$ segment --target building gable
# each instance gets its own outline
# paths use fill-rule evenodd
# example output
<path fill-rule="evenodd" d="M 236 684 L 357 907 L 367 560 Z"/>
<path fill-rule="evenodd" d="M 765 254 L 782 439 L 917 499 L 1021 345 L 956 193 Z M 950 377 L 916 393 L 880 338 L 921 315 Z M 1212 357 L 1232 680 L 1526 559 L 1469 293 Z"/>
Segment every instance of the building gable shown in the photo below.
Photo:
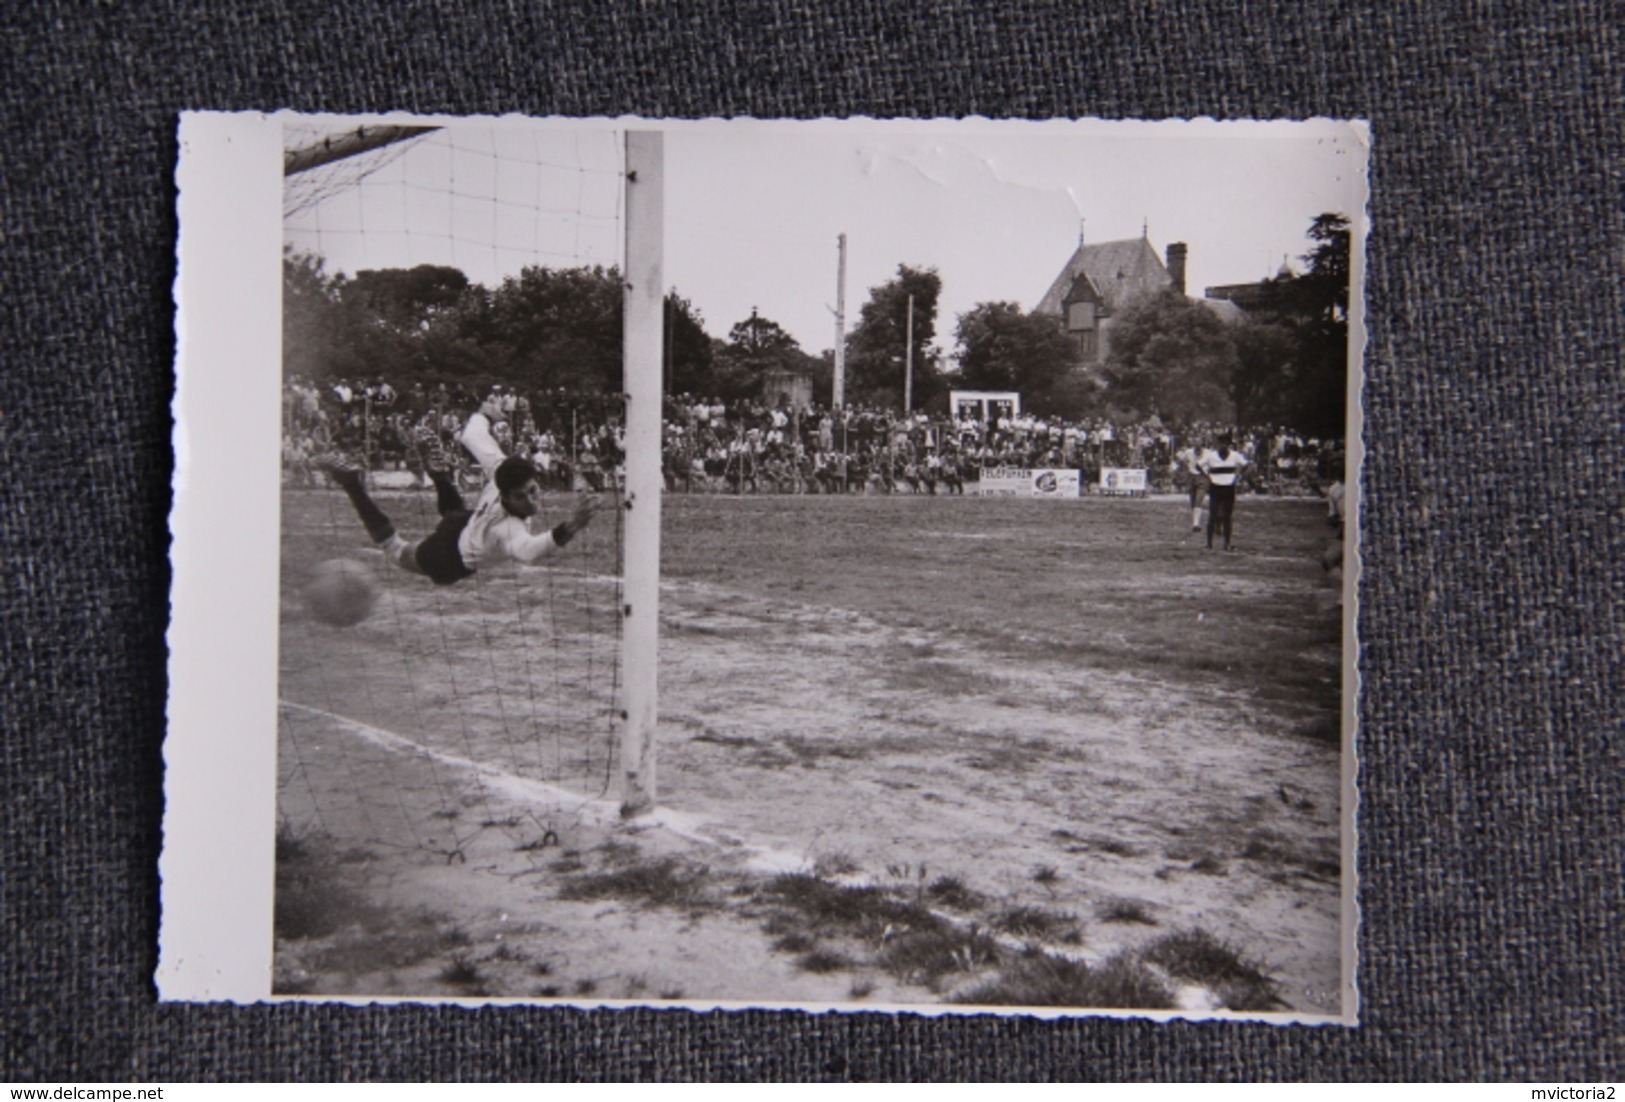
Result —
<path fill-rule="evenodd" d="M 1097 298 L 1097 310 L 1103 316 L 1111 316 L 1135 298 L 1169 289 L 1175 281 L 1147 238 L 1142 238 L 1080 245 L 1035 309 L 1035 313 L 1064 318 L 1068 302 L 1084 301 L 1091 291 Z M 1085 276 L 1089 291 L 1079 293 L 1080 280 Z"/>

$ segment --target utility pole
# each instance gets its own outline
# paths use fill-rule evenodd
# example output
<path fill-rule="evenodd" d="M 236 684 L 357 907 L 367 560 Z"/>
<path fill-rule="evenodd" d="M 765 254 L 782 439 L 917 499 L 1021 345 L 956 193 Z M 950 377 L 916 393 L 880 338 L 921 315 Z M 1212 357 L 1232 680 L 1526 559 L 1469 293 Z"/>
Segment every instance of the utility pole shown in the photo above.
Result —
<path fill-rule="evenodd" d="M 832 406 L 836 409 L 844 407 L 845 359 L 844 334 L 844 293 L 846 278 L 846 233 L 838 234 L 838 280 L 837 285 Z"/>
<path fill-rule="evenodd" d="M 911 411 L 912 403 L 912 382 L 913 366 L 912 362 L 913 342 L 914 295 L 910 294 L 908 300 L 908 308 L 906 328 L 905 383 L 903 410 L 905 414 Z"/>

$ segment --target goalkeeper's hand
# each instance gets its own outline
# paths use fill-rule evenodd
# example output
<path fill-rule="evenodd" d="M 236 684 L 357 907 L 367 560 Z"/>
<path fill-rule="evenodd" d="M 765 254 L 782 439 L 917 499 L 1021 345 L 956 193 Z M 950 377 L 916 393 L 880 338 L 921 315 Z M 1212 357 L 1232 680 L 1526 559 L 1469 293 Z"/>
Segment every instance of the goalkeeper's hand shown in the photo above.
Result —
<path fill-rule="evenodd" d="M 569 535 L 573 537 L 588 526 L 592 517 L 601 507 L 599 496 L 585 491 L 578 494 L 576 507 L 570 518 L 565 524 L 569 531 Z"/>

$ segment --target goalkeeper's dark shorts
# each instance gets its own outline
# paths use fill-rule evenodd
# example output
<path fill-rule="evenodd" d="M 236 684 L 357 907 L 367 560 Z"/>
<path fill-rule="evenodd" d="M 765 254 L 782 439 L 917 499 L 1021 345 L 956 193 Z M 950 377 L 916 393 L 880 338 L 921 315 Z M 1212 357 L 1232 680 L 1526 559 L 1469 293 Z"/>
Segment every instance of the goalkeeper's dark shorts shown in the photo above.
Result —
<path fill-rule="evenodd" d="M 458 547 L 459 539 L 472 514 L 467 510 L 456 510 L 443 515 L 439 524 L 433 533 L 414 546 L 412 554 L 419 571 L 438 585 L 450 585 L 473 575 L 474 571 L 468 568 L 462 558 Z"/>

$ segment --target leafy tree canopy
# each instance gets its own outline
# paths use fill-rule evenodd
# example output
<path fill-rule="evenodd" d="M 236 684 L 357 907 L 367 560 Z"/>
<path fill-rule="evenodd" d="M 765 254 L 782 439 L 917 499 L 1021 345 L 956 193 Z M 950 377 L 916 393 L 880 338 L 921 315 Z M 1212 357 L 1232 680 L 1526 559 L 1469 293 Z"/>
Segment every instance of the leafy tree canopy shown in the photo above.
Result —
<path fill-rule="evenodd" d="M 457 268 L 425 264 L 409 269 L 362 270 L 341 287 L 343 300 L 371 311 L 388 324 L 403 331 L 420 329 L 436 311 L 454 305 L 469 287 L 467 276 Z"/>
<path fill-rule="evenodd" d="M 870 298 L 861 308 L 859 321 L 848 338 L 846 364 L 848 397 L 850 401 L 901 408 L 905 385 L 905 364 L 912 296 L 913 374 L 914 405 L 919 409 L 945 393 L 944 380 L 938 367 L 939 353 L 933 345 L 938 300 L 943 282 L 935 269 L 916 269 L 900 263 L 897 277 L 870 290 Z"/>
<path fill-rule="evenodd" d="M 1026 313 L 1014 302 L 981 303 L 959 316 L 956 331 L 960 384 L 970 388 L 1018 391 L 1029 397 L 1029 405 L 1040 409 L 1048 393 L 1065 376 L 1077 358 L 1077 345 L 1051 317 Z"/>
<path fill-rule="evenodd" d="M 1134 302 L 1119 314 L 1110 332 L 1110 350 L 1104 371 L 1112 406 L 1124 416 L 1156 416 L 1178 423 L 1234 420 L 1235 412 L 1231 386 L 1238 360 L 1232 332 L 1209 309 L 1172 290 Z"/>
<path fill-rule="evenodd" d="M 1327 212 L 1315 217 L 1306 234 L 1316 246 L 1301 257 L 1309 267 L 1307 272 L 1299 281 L 1307 291 L 1306 301 L 1311 311 L 1327 322 L 1337 322 L 1346 320 L 1349 299 L 1351 271 L 1350 262 L 1351 233 L 1349 221 L 1343 214 Z"/>
<path fill-rule="evenodd" d="M 732 326 L 727 342 L 719 342 L 714 361 L 714 376 L 711 382 L 712 393 L 722 398 L 747 398 L 761 394 L 766 371 L 783 370 L 816 376 L 818 361 L 804 352 L 798 343 L 782 326 L 753 309 L 751 315 Z"/>
<path fill-rule="evenodd" d="M 667 294 L 665 301 L 666 337 L 666 390 L 671 393 L 710 394 L 714 365 L 713 339 L 706 333 L 702 317 L 689 301 L 673 291 Z"/>

